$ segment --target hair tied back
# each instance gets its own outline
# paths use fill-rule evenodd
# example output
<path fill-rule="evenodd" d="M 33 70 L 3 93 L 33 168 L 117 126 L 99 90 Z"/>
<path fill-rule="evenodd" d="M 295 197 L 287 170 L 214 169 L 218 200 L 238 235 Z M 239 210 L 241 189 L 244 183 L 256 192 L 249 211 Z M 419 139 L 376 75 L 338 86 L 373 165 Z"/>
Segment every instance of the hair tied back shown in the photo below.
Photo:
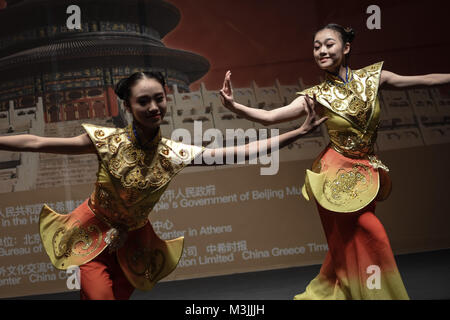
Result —
<path fill-rule="evenodd" d="M 344 30 L 346 34 L 346 38 L 347 42 L 351 43 L 354 39 L 355 35 L 355 31 L 351 27 L 347 27 L 345 28 L 344 29 Z"/>
<path fill-rule="evenodd" d="M 127 99 L 126 94 L 127 96 L 127 87 L 126 83 L 128 82 L 128 78 L 123 78 L 121 79 L 120 79 L 116 86 L 114 92 L 115 90 L 116 95 L 122 100 L 126 100 Z"/>

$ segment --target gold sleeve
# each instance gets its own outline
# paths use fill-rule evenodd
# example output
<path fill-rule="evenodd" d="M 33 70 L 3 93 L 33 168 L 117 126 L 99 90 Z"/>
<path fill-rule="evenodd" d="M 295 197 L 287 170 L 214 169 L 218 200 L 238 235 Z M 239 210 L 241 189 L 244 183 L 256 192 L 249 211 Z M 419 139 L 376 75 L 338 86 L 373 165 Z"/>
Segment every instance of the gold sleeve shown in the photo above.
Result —
<path fill-rule="evenodd" d="M 104 158 L 109 158 L 111 154 L 115 153 L 122 139 L 120 136 L 118 128 L 103 127 L 94 125 L 93 124 L 83 123 L 82 126 L 92 141 L 97 151 L 98 156 L 102 160 L 107 160 Z"/>
<path fill-rule="evenodd" d="M 173 166 L 180 170 L 194 161 L 195 158 L 204 152 L 205 148 L 193 145 L 189 145 L 174 141 L 166 138 L 162 138 L 159 153 L 171 162 Z"/>

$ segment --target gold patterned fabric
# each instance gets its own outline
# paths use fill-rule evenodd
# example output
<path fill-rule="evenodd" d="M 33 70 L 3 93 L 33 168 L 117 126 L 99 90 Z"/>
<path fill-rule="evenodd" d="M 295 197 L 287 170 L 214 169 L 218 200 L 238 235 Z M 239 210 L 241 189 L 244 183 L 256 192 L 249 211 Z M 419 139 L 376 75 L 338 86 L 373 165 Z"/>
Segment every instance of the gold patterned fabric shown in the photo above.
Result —
<path fill-rule="evenodd" d="M 325 81 L 318 85 L 298 93 L 302 95 L 316 96 L 318 102 L 325 107 L 324 113 L 329 119 L 325 122 L 330 139 L 330 144 L 315 161 L 312 170 L 307 170 L 303 194 L 306 199 L 313 197 L 326 209 L 336 212 L 354 212 L 364 207 L 376 198 L 381 201 L 389 194 L 389 190 L 380 190 L 380 181 L 379 170 L 389 171 L 387 167 L 373 154 L 379 122 L 380 108 L 377 95 L 383 62 L 379 62 L 359 70 L 348 70 L 347 76 L 349 80 L 346 84 L 338 77 L 328 72 Z M 382 183 L 382 187 L 390 187 L 390 183 Z M 384 178 L 388 178 L 387 174 L 382 173 Z"/>
<path fill-rule="evenodd" d="M 168 240 L 161 240 L 154 231 L 150 223 L 146 223 L 145 227 L 129 232 L 126 245 L 117 251 L 117 256 L 119 263 L 127 278 L 135 287 L 141 290 L 150 290 L 154 286 L 156 282 L 165 277 L 175 269 L 182 254 L 184 237 Z"/>
<path fill-rule="evenodd" d="M 311 170 L 307 170 L 304 184 L 302 192 L 304 197 L 308 200 L 313 198 L 324 208 L 331 211 L 344 213 L 355 212 L 363 208 L 376 198 L 378 201 L 384 200 L 379 196 L 388 194 L 387 190 L 381 190 L 381 186 L 386 187 L 389 185 L 380 184 L 380 178 L 379 169 L 374 167 L 369 160 L 364 158 L 356 159 L 346 157 L 329 146 L 321 155 L 320 164 Z"/>
<path fill-rule="evenodd" d="M 161 137 L 160 132 L 142 147 L 136 140 L 131 125 L 126 128 L 112 128 L 96 126 L 91 124 L 82 124 L 96 148 L 99 161 L 99 167 L 94 190 L 88 199 L 73 212 L 66 215 L 58 214 L 45 205 L 41 212 L 40 221 L 40 233 L 45 248 L 53 264 L 59 269 L 65 269 L 72 265 L 81 265 L 93 259 L 105 249 L 112 241 L 111 236 L 117 230 L 127 233 L 127 239 L 123 247 L 117 251 L 119 262 L 126 276 L 135 287 L 142 290 L 150 290 L 156 282 L 174 270 L 181 256 L 184 241 L 183 237 L 167 241 L 161 240 L 155 233 L 148 219 L 148 215 L 168 186 L 171 179 L 196 157 L 203 152 L 204 148 L 183 144 Z"/>
<path fill-rule="evenodd" d="M 135 138 L 130 126 L 125 129 L 99 127 L 88 124 L 82 124 L 95 145 L 100 158 L 98 176 L 95 189 L 90 198 L 91 207 L 97 216 L 108 221 L 111 225 L 124 226 L 130 231 L 144 226 L 147 221 L 148 215 L 167 187 L 171 179 L 190 162 L 197 155 L 202 152 L 203 148 L 179 143 L 161 137 L 160 132 L 146 149 L 138 148 Z"/>
<path fill-rule="evenodd" d="M 105 238 L 110 227 L 101 221 L 99 221 L 89 209 L 86 200 L 82 204 L 69 214 L 59 214 L 45 204 L 41 210 L 39 223 L 41 240 L 46 251 L 52 263 L 56 268 L 65 270 L 71 266 L 77 266 L 93 259 L 103 251 L 107 245 Z"/>
<path fill-rule="evenodd" d="M 326 74 L 326 78 L 324 82 L 316 86 L 302 91 L 298 94 L 312 96 L 315 94 L 319 103 L 325 107 L 325 115 L 330 118 L 325 122 L 331 142 L 331 146 L 337 151 L 349 157 L 362 157 L 373 152 L 373 147 L 376 140 L 376 135 L 379 122 L 380 107 L 377 95 L 382 66 L 384 62 L 380 62 L 356 71 L 349 70 L 349 82 L 345 83 L 337 77 L 329 73 Z"/>

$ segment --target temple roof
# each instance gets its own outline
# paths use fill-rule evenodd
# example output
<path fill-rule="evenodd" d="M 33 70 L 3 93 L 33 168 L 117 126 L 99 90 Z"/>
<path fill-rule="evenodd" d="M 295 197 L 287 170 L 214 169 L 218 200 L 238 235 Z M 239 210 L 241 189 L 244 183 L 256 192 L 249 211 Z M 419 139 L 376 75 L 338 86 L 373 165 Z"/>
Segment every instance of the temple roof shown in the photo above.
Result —
<path fill-rule="evenodd" d="M 55 72 L 63 72 L 95 67 L 109 68 L 119 66 L 141 66 L 173 71 L 184 81 L 191 83 L 197 80 L 207 73 L 210 67 L 208 60 L 197 54 L 181 50 L 165 47 L 161 39 L 177 25 L 181 16 L 179 10 L 173 5 L 163 0 L 10 0 L 7 7 L 0 11 L 0 66 L 0 81 L 36 76 L 42 73 Z M 74 4 L 80 6 L 82 29 L 69 30 L 65 27 L 70 14 L 66 13 L 67 7 Z"/>
<path fill-rule="evenodd" d="M 199 79 L 208 71 L 210 66 L 208 60 L 199 55 L 189 52 L 165 47 L 138 37 L 105 37 L 84 38 L 64 40 L 19 52 L 0 59 L 0 81 L 23 76 L 30 76 L 35 73 L 44 72 L 57 68 L 59 72 L 81 67 L 100 66 L 109 67 L 113 65 L 150 65 L 156 68 L 166 68 L 178 70 L 187 75 L 190 83 Z"/>

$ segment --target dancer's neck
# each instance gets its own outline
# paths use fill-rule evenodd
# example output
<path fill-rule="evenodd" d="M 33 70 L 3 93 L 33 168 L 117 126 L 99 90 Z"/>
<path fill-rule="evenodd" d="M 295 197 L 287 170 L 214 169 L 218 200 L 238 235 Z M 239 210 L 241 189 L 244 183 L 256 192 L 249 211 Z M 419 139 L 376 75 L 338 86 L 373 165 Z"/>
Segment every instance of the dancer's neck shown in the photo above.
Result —
<path fill-rule="evenodd" d="M 140 141 L 144 145 L 151 141 L 155 138 L 159 131 L 159 127 L 153 128 L 149 128 L 143 127 L 137 123 L 135 120 L 133 123 L 137 133 L 138 137 L 137 137 Z"/>
<path fill-rule="evenodd" d="M 345 83 L 347 82 L 351 79 L 348 79 L 348 66 L 346 66 L 340 65 L 339 67 L 333 70 L 328 70 L 326 71 L 338 77 Z"/>

